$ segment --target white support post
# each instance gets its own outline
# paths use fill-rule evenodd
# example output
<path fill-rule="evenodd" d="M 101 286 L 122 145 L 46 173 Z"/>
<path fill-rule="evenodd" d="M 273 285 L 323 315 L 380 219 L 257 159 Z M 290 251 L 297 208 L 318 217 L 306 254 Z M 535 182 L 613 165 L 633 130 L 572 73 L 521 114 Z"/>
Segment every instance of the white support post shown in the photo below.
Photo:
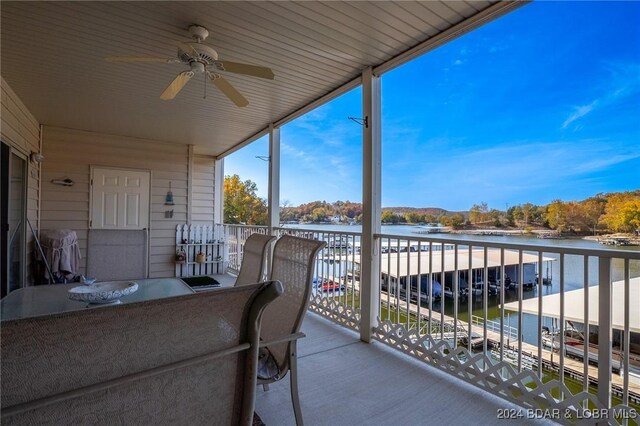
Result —
<path fill-rule="evenodd" d="M 280 200 L 280 128 L 276 128 L 271 123 L 269 126 L 269 175 L 268 198 L 268 223 L 270 236 L 276 234 L 275 228 L 279 227 L 280 223 L 280 208 L 279 204 Z"/>
<path fill-rule="evenodd" d="M 361 312 L 360 339 L 366 342 L 371 342 L 373 328 L 377 325 L 377 319 L 379 315 L 379 307 L 380 265 L 375 235 L 380 233 L 381 229 L 381 97 L 379 78 L 373 75 L 372 68 L 367 68 L 362 72 L 363 126 L 363 219 L 361 249 Z"/>
<path fill-rule="evenodd" d="M 599 256 L 599 287 L 598 291 L 599 295 L 598 328 L 598 376 L 597 397 L 606 409 L 611 407 L 611 387 L 612 375 L 611 371 L 612 363 L 612 294 L 611 267 L 612 259 L 608 257 Z"/>
<path fill-rule="evenodd" d="M 224 159 L 218 159 L 215 161 L 214 172 L 214 197 L 213 224 L 224 224 Z"/>

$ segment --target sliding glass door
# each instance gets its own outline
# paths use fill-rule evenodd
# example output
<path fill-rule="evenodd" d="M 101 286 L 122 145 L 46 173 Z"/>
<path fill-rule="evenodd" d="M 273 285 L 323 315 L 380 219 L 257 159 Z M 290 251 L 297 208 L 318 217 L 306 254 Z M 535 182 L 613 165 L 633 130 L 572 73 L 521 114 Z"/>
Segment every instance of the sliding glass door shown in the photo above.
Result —
<path fill-rule="evenodd" d="M 26 198 L 27 176 L 27 163 L 25 158 L 17 153 L 12 151 L 6 144 L 2 144 L 1 173 L 2 201 L 3 199 L 1 216 L 2 220 L 2 280 L 3 284 L 1 290 L 3 297 L 10 292 L 23 286 L 25 281 L 26 245 Z"/>

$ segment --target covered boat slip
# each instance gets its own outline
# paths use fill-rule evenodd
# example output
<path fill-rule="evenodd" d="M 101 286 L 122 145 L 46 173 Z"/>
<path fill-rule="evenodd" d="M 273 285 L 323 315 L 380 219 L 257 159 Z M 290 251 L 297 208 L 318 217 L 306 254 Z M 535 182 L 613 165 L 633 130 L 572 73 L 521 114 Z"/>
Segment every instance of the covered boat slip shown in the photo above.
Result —
<path fill-rule="evenodd" d="M 564 292 L 564 316 L 565 320 L 584 325 L 584 289 L 578 289 Z M 612 284 L 612 329 L 624 330 L 625 298 L 624 281 L 617 281 Z M 640 305 L 640 277 L 630 279 L 629 284 L 629 330 L 633 333 L 640 333 L 640 310 L 636 308 Z M 542 301 L 542 316 L 552 318 L 559 318 L 561 310 L 559 293 L 543 296 Z M 599 285 L 589 287 L 588 297 L 589 301 L 589 316 L 588 321 L 590 325 L 598 325 L 599 305 Z M 522 300 L 522 312 L 527 314 L 538 315 L 539 311 L 537 298 Z M 504 305 L 505 310 L 518 311 L 518 302 L 512 302 Z"/>
<path fill-rule="evenodd" d="M 423 274 L 460 271 L 464 272 L 470 269 L 489 268 L 500 268 L 502 264 L 506 267 L 514 267 L 520 264 L 538 264 L 539 256 L 522 252 L 522 260 L 518 251 L 510 250 L 504 250 L 504 259 L 500 249 L 490 249 L 486 250 L 487 260 L 485 265 L 485 253 L 483 249 L 473 249 L 470 254 L 468 249 L 457 250 L 457 256 L 455 250 L 391 253 L 382 253 L 380 264 L 382 274 L 387 275 L 393 278 L 415 276 Z M 542 257 L 543 262 L 554 261 L 553 257 Z M 360 256 L 356 254 L 354 262 L 360 264 Z M 518 276 L 511 276 L 512 281 L 518 281 Z"/>
<path fill-rule="evenodd" d="M 629 335 L 628 345 L 624 337 L 625 321 L 625 280 L 612 282 L 611 301 L 611 325 L 613 330 L 620 330 L 612 336 L 613 353 L 612 366 L 619 370 L 622 359 L 623 347 L 628 346 L 629 352 L 629 387 L 635 393 L 640 395 L 640 312 L 638 308 L 640 304 L 640 277 L 629 279 Z M 582 288 L 564 292 L 564 320 L 572 325 L 579 327 L 585 323 L 584 309 L 585 292 Z M 590 326 L 598 326 L 600 301 L 598 285 L 588 287 L 588 322 Z M 560 293 L 542 296 L 542 317 L 559 318 L 561 310 Z M 565 350 L 568 356 L 583 359 L 584 344 L 581 338 L 577 344 L 566 343 Z M 538 306 L 539 301 L 536 297 L 522 301 L 522 313 L 538 316 L 539 311 Z M 589 363 L 598 364 L 598 345 L 594 343 L 594 329 L 591 334 L 588 350 Z M 504 305 L 504 310 L 519 311 L 518 302 L 511 302 Z M 616 385 L 618 376 L 614 375 L 612 382 Z M 574 362 L 565 357 L 565 362 Z M 589 376 L 598 377 L 595 372 Z M 567 339 L 568 343 L 574 339 Z"/>

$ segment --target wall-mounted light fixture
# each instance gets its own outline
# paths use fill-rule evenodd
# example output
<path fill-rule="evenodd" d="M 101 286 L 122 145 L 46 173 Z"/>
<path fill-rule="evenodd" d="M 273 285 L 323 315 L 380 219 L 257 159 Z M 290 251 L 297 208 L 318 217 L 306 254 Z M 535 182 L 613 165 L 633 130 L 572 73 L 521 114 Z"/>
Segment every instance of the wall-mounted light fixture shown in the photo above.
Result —
<path fill-rule="evenodd" d="M 65 186 L 72 186 L 74 185 L 74 181 L 69 178 L 66 178 L 62 179 L 55 179 L 51 180 L 51 183 L 58 185 Z"/>
<path fill-rule="evenodd" d="M 40 153 L 36 152 L 31 152 L 30 156 L 30 160 L 35 163 L 41 163 L 44 159 L 44 155 Z"/>

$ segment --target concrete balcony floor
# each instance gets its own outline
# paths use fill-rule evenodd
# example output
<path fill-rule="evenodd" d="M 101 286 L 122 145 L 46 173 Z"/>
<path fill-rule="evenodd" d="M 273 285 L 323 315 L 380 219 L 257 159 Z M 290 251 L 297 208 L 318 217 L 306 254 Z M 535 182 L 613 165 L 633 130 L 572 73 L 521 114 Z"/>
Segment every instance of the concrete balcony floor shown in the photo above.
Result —
<path fill-rule="evenodd" d="M 447 425 L 452 424 L 489 425 L 506 421 L 497 419 L 497 410 L 507 408 L 520 409 L 526 418 L 526 411 L 511 403 L 397 351 L 379 342 L 368 344 L 360 341 L 357 333 L 334 324 L 313 313 L 308 312 L 301 329 L 307 336 L 299 341 L 298 348 L 299 382 L 300 396 L 304 421 L 308 425 Z M 271 385 L 269 391 L 257 390 L 256 411 L 267 426 L 296 425 L 290 397 L 289 376 L 281 381 Z M 545 420 L 532 420 L 524 418 L 519 420 L 519 424 L 553 424 Z"/>

